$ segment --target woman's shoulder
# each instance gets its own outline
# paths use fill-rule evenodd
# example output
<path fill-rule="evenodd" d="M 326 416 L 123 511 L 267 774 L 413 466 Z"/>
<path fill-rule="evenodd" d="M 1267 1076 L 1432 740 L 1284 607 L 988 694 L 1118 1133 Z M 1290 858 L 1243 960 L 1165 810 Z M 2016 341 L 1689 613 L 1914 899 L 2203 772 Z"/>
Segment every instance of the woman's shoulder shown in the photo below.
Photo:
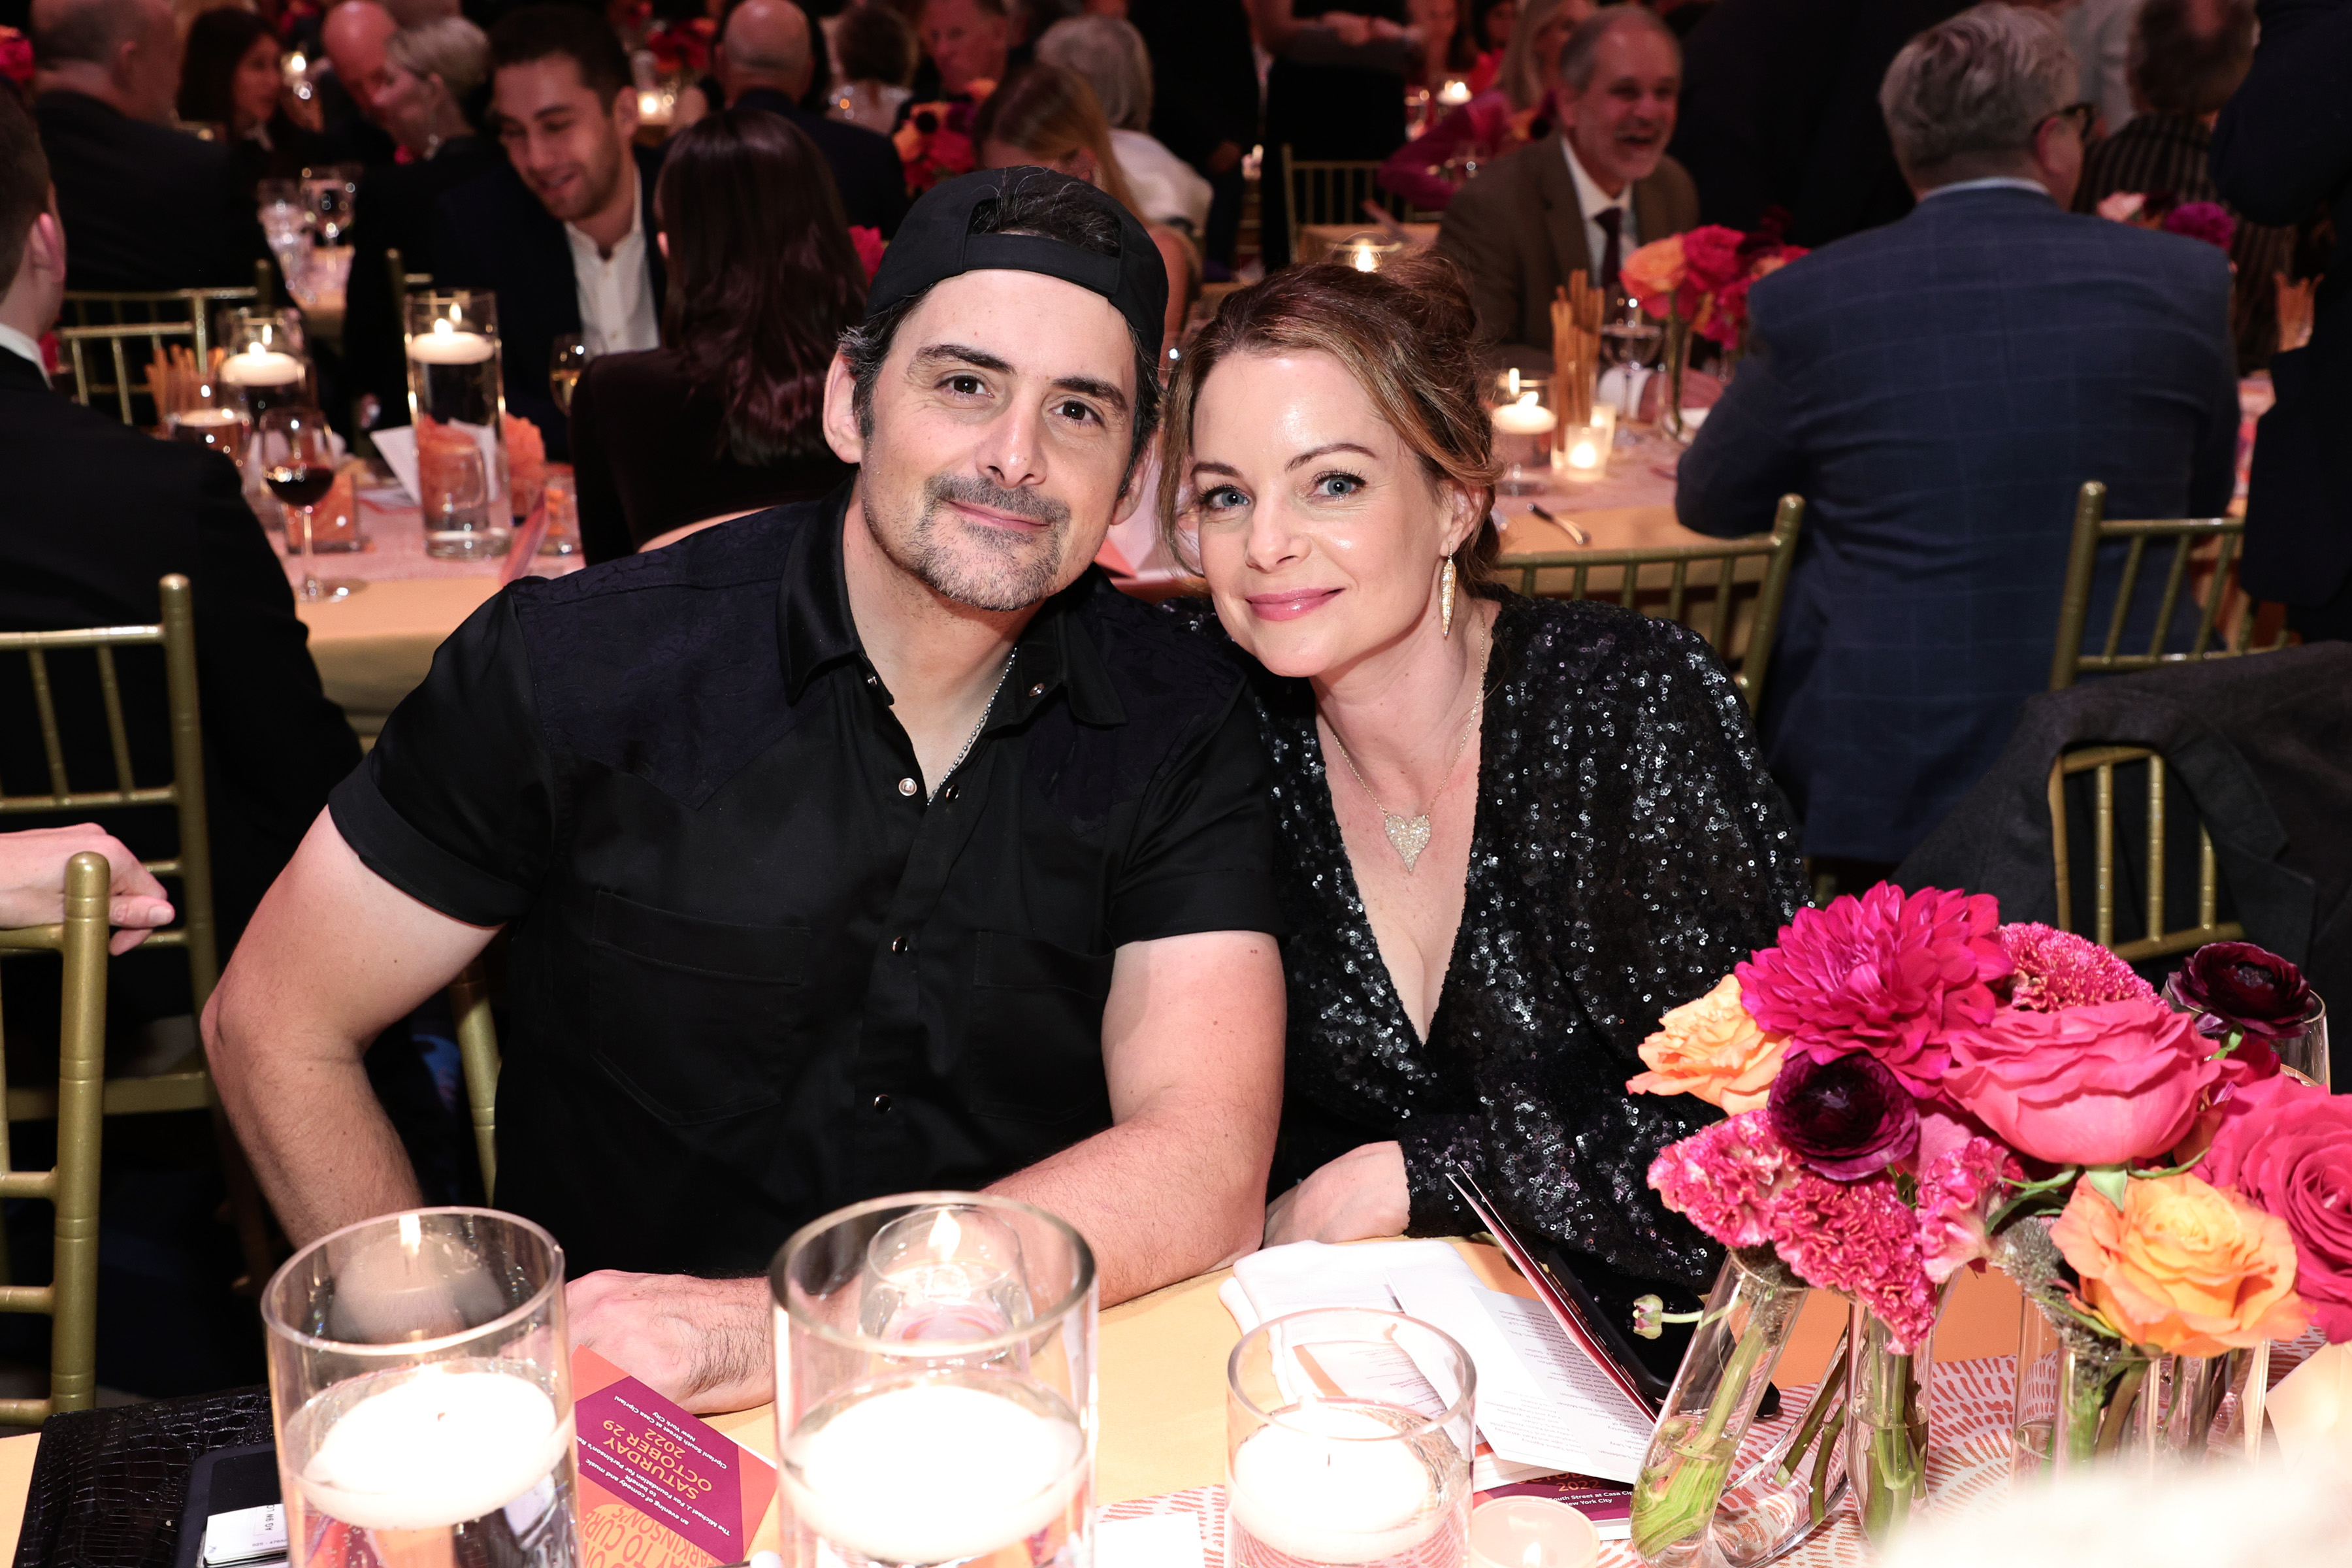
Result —
<path fill-rule="evenodd" d="M 1674 671 L 1695 671 L 1728 688 L 1729 679 L 1714 649 L 1696 632 L 1678 622 L 1600 601 L 1524 597 L 1512 594 L 1505 597 L 1496 627 L 1496 647 L 1511 660 L 1507 679 L 1549 699 L 1552 693 L 1625 689 L 1628 679 Z"/>

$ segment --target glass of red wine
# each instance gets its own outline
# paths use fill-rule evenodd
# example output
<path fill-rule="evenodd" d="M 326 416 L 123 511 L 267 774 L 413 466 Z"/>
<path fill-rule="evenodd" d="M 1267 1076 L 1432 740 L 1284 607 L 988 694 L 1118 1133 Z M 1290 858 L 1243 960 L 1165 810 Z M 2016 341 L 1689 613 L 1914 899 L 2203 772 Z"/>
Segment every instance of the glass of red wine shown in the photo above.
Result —
<path fill-rule="evenodd" d="M 268 489 L 288 510 L 286 535 L 289 550 L 298 543 L 302 574 L 296 595 L 304 602 L 345 598 L 367 586 L 362 580 L 318 578 L 312 569 L 313 510 L 332 488 L 336 475 L 336 459 L 325 418 L 317 408 L 300 405 L 281 405 L 268 409 L 259 419 L 255 436 L 260 469 Z"/>

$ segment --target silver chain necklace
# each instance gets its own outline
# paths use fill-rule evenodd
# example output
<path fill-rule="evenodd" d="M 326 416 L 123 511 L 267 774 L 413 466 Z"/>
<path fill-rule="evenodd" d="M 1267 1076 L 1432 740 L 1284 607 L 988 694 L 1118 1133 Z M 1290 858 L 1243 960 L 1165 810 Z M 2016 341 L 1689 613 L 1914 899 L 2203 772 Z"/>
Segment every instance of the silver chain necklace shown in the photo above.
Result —
<path fill-rule="evenodd" d="M 1330 731 L 1350 773 L 1369 800 L 1381 815 L 1385 834 L 1410 875 L 1433 837 L 1432 813 L 1460 762 L 1489 693 L 1480 689 L 1458 736 L 1443 781 L 1426 806 L 1417 816 L 1392 812 L 1377 797 L 1355 763 L 1346 743 L 1334 724 Z M 1481 657 L 1480 668 L 1473 689 L 1482 688 L 1492 645 L 1491 633 Z"/>
<path fill-rule="evenodd" d="M 927 804 L 937 799 L 940 788 L 952 776 L 967 759 L 983 731 L 988 718 L 992 711 L 995 700 L 1009 676 L 1011 667 L 1018 649 L 1009 654 L 979 718 L 955 757 L 940 777 L 940 783 L 927 793 Z"/>

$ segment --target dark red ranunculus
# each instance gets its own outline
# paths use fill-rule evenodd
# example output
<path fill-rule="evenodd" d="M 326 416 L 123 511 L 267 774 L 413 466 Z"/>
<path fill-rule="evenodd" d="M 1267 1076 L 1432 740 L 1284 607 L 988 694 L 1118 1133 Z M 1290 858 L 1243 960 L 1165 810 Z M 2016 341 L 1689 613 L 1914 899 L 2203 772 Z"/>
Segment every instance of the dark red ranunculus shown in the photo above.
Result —
<path fill-rule="evenodd" d="M 2208 944 L 2195 951 L 2168 983 L 2168 995 L 2181 1008 L 2197 1014 L 2200 1033 L 2223 1038 L 2233 1030 L 2269 1039 L 2300 1035 L 2312 1007 L 2313 995 L 2300 970 L 2293 963 L 2251 942 L 2225 942 Z"/>
<path fill-rule="evenodd" d="M 1894 1071 L 1870 1055 L 1853 1053 L 1821 1060 L 1791 1051 L 1771 1088 L 1766 1113 L 1774 1134 L 1811 1170 L 1832 1180 L 1851 1181 L 1874 1173 L 1912 1153 L 1919 1141 L 1920 1121 L 1916 1104 Z"/>

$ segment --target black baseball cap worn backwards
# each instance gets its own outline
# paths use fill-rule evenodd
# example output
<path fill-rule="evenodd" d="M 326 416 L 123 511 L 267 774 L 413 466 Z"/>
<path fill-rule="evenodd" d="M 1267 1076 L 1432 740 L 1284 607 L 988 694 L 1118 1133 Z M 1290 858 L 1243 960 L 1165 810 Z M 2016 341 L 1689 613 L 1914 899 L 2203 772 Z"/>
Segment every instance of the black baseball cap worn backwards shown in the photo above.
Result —
<path fill-rule="evenodd" d="M 907 213 L 873 279 L 865 306 L 869 319 L 950 278 L 982 269 L 1021 270 L 1055 278 L 1095 292 L 1114 305 L 1147 349 L 1156 348 L 1162 335 L 1168 290 L 1165 265 L 1143 225 L 1110 195 L 1070 175 L 1034 165 L 973 172 L 941 183 L 922 195 Z M 1055 185 L 1066 186 L 1118 218 L 1119 255 L 1106 255 L 1040 235 L 971 232 L 975 215 L 1017 188 L 1025 195 L 1049 194 Z"/>

